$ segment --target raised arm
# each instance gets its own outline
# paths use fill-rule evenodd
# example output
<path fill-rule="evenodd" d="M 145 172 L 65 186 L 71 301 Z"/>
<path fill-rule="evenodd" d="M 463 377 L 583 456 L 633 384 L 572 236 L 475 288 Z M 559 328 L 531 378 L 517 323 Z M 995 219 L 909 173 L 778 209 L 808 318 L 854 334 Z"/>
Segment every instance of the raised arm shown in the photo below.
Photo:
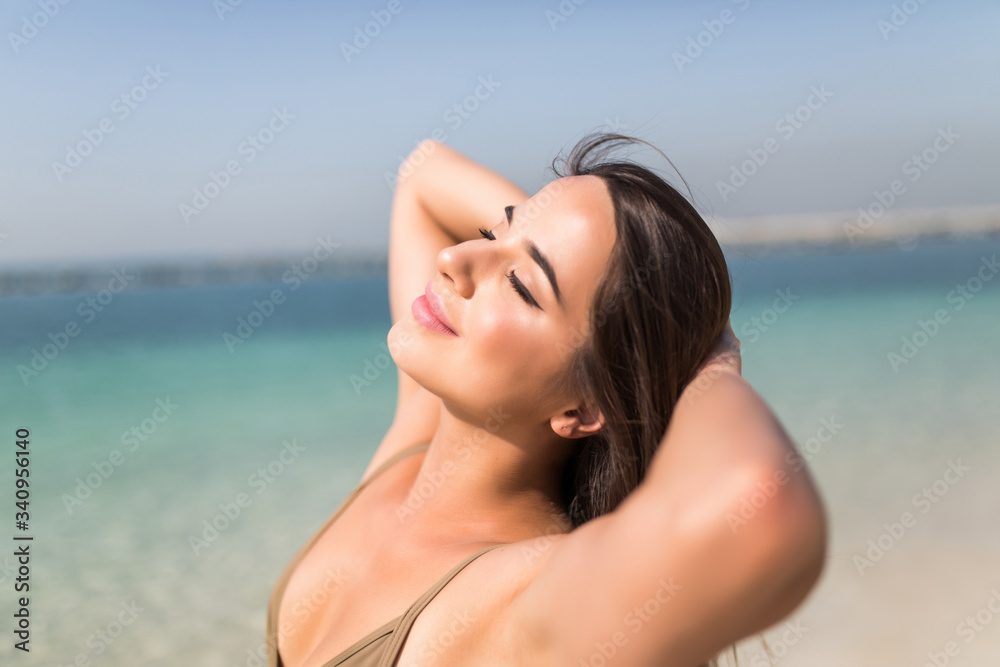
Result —
<path fill-rule="evenodd" d="M 543 656 L 540 665 L 590 665 L 599 652 L 615 651 L 619 664 L 695 667 L 740 639 L 773 625 L 791 612 L 806 597 L 822 571 L 826 547 L 826 520 L 821 501 L 800 457 L 770 409 L 738 373 L 738 364 L 714 364 L 686 388 L 644 482 L 615 510 L 554 541 L 538 574 L 510 606 L 509 621 L 526 632 L 529 652 Z"/>
<path fill-rule="evenodd" d="M 500 221 L 505 206 L 519 204 L 528 199 L 528 194 L 508 180 L 441 143 L 428 139 L 419 144 L 401 166 L 392 206 L 389 242 L 388 272 L 391 319 L 393 323 L 409 314 L 412 301 L 424 292 L 426 284 L 435 275 L 437 254 L 444 248 L 479 237 L 478 227 L 490 228 Z M 419 386 L 412 378 L 399 370 L 398 394 L 394 425 L 406 431 L 405 437 L 389 439 L 395 448 L 401 441 L 416 442 L 429 440 L 437 426 L 440 400 Z M 371 469 L 392 453 L 380 450 L 372 460 Z"/>

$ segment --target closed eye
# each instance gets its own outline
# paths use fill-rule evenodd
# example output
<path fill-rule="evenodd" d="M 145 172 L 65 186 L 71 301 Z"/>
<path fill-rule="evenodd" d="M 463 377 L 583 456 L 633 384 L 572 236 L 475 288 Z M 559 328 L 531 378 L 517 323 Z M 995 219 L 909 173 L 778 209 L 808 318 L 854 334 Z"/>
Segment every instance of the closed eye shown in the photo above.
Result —
<path fill-rule="evenodd" d="M 541 308 L 534 299 L 520 280 L 516 276 L 513 271 L 505 275 L 506 276 L 515 290 L 522 298 L 528 304 L 541 310 Z"/>
<path fill-rule="evenodd" d="M 505 274 L 514 289 L 526 303 L 538 309 L 543 310 L 520 280 L 516 276 L 513 270 L 509 273 Z M 496 240 L 495 235 L 489 230 L 479 227 L 479 231 L 483 237 L 489 240 Z"/>

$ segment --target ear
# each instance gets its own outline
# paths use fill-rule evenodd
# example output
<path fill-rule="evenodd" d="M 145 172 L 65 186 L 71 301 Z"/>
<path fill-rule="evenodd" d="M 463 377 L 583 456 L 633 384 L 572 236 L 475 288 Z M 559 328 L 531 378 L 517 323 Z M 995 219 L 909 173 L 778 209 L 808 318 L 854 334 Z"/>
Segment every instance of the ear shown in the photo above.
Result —
<path fill-rule="evenodd" d="M 569 408 L 554 415 L 550 420 L 550 424 L 554 432 L 564 438 L 581 438 L 598 432 L 604 427 L 604 416 L 596 407 L 588 403 L 583 403 L 573 407 Z"/>

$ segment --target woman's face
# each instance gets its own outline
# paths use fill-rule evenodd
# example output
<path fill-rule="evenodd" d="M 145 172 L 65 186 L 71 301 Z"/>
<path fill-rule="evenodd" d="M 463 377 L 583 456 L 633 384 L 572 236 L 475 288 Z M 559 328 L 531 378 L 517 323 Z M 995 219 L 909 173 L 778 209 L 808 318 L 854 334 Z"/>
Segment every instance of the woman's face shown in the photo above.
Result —
<path fill-rule="evenodd" d="M 595 175 L 558 178 L 525 203 L 497 212 L 497 222 L 489 230 L 496 239 L 480 238 L 443 249 L 437 256 L 437 272 L 429 283 L 428 294 L 415 300 L 411 313 L 397 322 L 389 332 L 389 347 L 399 368 L 444 401 L 453 410 L 475 421 L 498 411 L 518 421 L 545 422 L 572 397 L 546 391 L 569 361 L 569 351 L 579 344 L 588 331 L 589 310 L 615 240 L 614 208 L 605 183 Z M 437 329 L 428 311 L 441 313 L 454 333 Z"/>

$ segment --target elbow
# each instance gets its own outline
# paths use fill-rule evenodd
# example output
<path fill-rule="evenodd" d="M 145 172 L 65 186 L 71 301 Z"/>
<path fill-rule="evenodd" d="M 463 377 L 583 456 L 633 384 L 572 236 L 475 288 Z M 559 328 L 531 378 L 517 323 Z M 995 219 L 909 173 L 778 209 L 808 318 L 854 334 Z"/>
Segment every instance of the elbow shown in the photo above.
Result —
<path fill-rule="evenodd" d="M 764 569 L 769 571 L 774 588 L 777 616 L 776 621 L 790 613 L 801 604 L 817 584 L 825 568 L 828 549 L 828 518 L 822 499 L 808 475 L 795 475 L 776 495 L 768 515 L 764 520 L 759 535 L 766 542 L 761 551 L 766 554 Z"/>
<path fill-rule="evenodd" d="M 406 182 L 412 180 L 412 177 L 420 171 L 420 169 L 428 163 L 434 155 L 439 154 L 444 146 L 441 142 L 433 138 L 425 138 L 417 144 L 414 148 L 400 164 L 396 172 L 397 182 L 397 186 L 402 185 Z"/>

